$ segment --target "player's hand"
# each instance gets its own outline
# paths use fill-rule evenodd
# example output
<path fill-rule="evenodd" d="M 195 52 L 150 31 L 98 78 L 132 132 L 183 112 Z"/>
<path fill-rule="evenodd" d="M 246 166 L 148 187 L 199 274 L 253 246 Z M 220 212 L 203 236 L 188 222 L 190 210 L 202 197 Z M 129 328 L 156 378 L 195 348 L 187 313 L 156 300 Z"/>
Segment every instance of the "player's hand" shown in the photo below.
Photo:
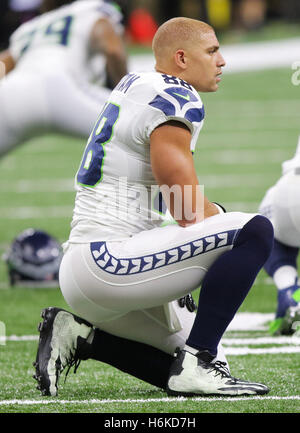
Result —
<path fill-rule="evenodd" d="M 191 294 L 189 294 L 185 296 L 178 299 L 178 303 L 181 308 L 187 307 L 188 311 L 192 312 L 196 311 L 197 307 Z"/>

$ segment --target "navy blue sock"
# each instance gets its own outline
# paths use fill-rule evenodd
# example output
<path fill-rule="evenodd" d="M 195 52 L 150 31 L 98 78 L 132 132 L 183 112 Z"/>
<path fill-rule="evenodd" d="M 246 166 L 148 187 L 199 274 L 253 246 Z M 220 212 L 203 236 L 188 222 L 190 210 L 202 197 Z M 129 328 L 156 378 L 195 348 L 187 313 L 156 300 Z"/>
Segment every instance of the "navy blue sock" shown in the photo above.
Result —
<path fill-rule="evenodd" d="M 272 251 L 269 257 L 264 265 L 264 268 L 268 275 L 272 277 L 277 269 L 283 266 L 289 265 L 297 269 L 297 259 L 299 248 L 287 246 L 278 241 L 274 238 L 274 243 Z"/>
<path fill-rule="evenodd" d="M 208 271 L 203 281 L 200 293 L 196 318 L 189 337 L 186 344 L 200 350 L 208 350 L 212 355 L 216 355 L 217 351 L 217 347 L 225 331 L 247 295 L 258 273 L 263 266 L 271 251 L 273 243 L 273 226 L 267 218 L 258 214 L 248 222 L 240 231 L 234 243 L 232 250 L 226 252 L 220 256 Z"/>
<path fill-rule="evenodd" d="M 89 350 L 89 358 L 106 363 L 120 370 L 137 378 L 165 390 L 169 375 L 171 366 L 174 360 L 173 356 L 164 352 L 152 346 L 112 335 L 96 328 L 92 344 Z"/>

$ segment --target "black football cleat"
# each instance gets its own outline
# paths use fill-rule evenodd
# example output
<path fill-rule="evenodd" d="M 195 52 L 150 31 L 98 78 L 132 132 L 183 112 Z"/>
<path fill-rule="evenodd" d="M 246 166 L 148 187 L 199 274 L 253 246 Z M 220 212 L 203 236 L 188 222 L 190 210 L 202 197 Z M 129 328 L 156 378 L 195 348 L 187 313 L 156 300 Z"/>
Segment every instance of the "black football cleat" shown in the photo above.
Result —
<path fill-rule="evenodd" d="M 32 377 L 37 380 L 38 384 L 37 388 L 41 391 L 42 395 L 52 396 L 56 396 L 58 392 L 58 383 L 60 375 L 65 368 L 68 367 L 67 374 L 73 365 L 75 373 L 82 359 L 86 359 L 89 357 L 87 339 L 93 330 L 93 326 L 86 321 L 62 309 L 54 307 L 45 308 L 41 313 L 43 320 L 38 326 L 38 330 L 40 334 L 37 353 L 36 360 L 33 364 L 35 368 L 35 375 Z"/>

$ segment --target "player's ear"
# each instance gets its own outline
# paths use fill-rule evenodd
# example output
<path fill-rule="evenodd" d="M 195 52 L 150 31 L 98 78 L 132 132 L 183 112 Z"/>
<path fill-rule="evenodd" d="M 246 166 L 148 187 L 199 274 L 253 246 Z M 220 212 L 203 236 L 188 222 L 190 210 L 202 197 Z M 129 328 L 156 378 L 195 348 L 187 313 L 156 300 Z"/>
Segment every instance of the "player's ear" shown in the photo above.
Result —
<path fill-rule="evenodd" d="M 185 70 L 187 66 L 186 61 L 185 51 L 183 50 L 177 50 L 174 55 L 174 59 L 177 66 L 182 69 Z"/>

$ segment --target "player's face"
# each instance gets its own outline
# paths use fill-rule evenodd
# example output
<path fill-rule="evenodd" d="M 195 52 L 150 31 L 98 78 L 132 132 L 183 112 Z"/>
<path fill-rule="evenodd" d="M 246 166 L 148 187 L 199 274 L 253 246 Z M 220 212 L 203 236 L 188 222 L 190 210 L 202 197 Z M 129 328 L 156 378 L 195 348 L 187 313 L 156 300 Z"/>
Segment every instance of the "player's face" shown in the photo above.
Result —
<path fill-rule="evenodd" d="M 219 44 L 214 32 L 210 32 L 203 36 L 203 37 L 197 46 L 193 47 L 189 50 L 186 53 L 187 68 L 185 72 L 185 80 L 191 84 L 192 84 L 195 89 L 200 92 L 213 92 L 217 90 L 219 86 L 218 85 L 221 80 L 220 76 L 222 73 L 222 69 L 225 65 L 225 62 L 219 50 Z"/>

